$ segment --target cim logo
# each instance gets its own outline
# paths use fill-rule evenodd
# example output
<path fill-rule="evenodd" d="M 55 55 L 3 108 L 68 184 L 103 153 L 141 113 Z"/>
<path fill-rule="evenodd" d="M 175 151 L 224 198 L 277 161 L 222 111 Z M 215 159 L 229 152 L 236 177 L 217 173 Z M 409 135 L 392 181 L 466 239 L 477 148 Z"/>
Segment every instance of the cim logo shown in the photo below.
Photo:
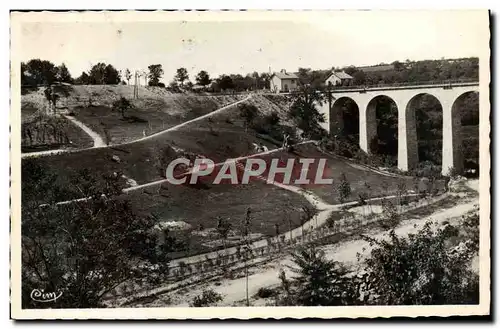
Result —
<path fill-rule="evenodd" d="M 45 292 L 44 289 L 33 289 L 30 295 L 31 299 L 35 301 L 44 303 L 47 302 L 55 302 L 56 300 L 62 296 L 62 292 Z"/>

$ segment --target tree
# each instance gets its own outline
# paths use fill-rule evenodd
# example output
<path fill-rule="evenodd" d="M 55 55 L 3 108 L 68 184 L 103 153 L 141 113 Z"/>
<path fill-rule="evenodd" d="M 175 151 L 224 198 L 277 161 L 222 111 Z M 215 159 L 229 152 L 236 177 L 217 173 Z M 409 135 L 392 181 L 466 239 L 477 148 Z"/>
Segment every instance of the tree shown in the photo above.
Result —
<path fill-rule="evenodd" d="M 130 85 L 130 79 L 132 78 L 132 74 L 130 70 L 127 68 L 125 71 L 125 78 L 127 82 L 128 85 Z"/>
<path fill-rule="evenodd" d="M 103 307 L 102 301 L 105 295 L 124 283 L 149 278 L 161 272 L 153 270 L 142 271 L 137 266 L 142 263 L 156 264 L 164 270 L 163 265 L 167 263 L 166 253 L 157 254 L 169 248 L 157 248 L 160 243 L 153 229 L 156 221 L 151 218 L 137 216 L 127 201 L 110 198 L 105 199 L 99 196 L 110 191 L 101 187 L 112 187 L 119 194 L 119 175 L 100 178 L 89 176 L 89 172 L 79 173 L 71 179 L 71 186 L 76 190 L 90 190 L 92 198 L 87 201 L 41 207 L 37 194 L 60 189 L 62 194 L 65 187 L 54 186 L 56 181 L 48 167 L 42 167 L 38 164 L 31 163 L 30 168 L 23 169 L 23 183 L 30 183 L 26 190 L 30 189 L 34 191 L 23 195 L 22 224 L 22 271 L 23 307 L 32 308 L 50 307 L 55 308 L 92 308 Z M 38 303 L 30 298 L 30 293 L 35 289 L 60 293 L 60 298 L 51 303 Z"/>
<path fill-rule="evenodd" d="M 73 80 L 69 71 L 63 62 L 61 65 L 57 67 L 57 71 L 56 80 L 60 82 L 62 82 L 71 83 Z"/>
<path fill-rule="evenodd" d="M 217 220 L 217 225 L 216 230 L 220 237 L 223 242 L 223 248 L 225 251 L 226 247 L 226 241 L 229 233 L 232 227 L 231 222 L 230 224 L 229 220 L 218 217 Z"/>
<path fill-rule="evenodd" d="M 176 73 L 175 80 L 179 82 L 182 88 L 184 85 L 184 81 L 188 80 L 189 78 L 188 72 L 187 69 L 182 67 L 182 68 L 177 69 Z"/>
<path fill-rule="evenodd" d="M 120 74 L 118 70 L 114 68 L 111 64 L 108 64 L 105 69 L 105 84 L 119 84 L 121 80 Z"/>
<path fill-rule="evenodd" d="M 240 104 L 239 109 L 240 107 L 240 115 L 243 119 L 244 117 L 245 131 L 249 130 L 248 129 L 248 125 L 249 127 L 257 117 L 258 115 L 258 110 L 256 106 L 255 105 L 245 104 Z"/>
<path fill-rule="evenodd" d="M 397 194 L 398 202 L 399 206 L 403 206 L 406 202 L 405 201 L 405 195 L 407 192 L 406 183 L 403 181 L 397 184 Z"/>
<path fill-rule="evenodd" d="M 44 91 L 44 95 L 46 99 L 49 104 L 49 107 L 51 107 L 52 101 L 52 89 L 49 87 L 47 87 Z"/>
<path fill-rule="evenodd" d="M 51 87 L 47 87 L 44 91 L 44 95 L 49 104 L 49 108 L 52 108 L 54 115 L 56 112 L 56 106 L 58 99 L 59 101 L 60 96 L 54 92 L 54 91 Z"/>
<path fill-rule="evenodd" d="M 427 222 L 421 230 L 415 234 L 410 234 L 406 237 L 400 237 L 391 230 L 389 239 L 381 241 L 366 237 L 364 238 L 375 246 L 366 262 L 367 268 L 369 285 L 373 288 L 367 293 L 380 296 L 374 303 L 381 305 L 440 305 L 463 304 L 477 304 L 479 300 L 479 277 L 469 269 L 470 255 L 462 252 L 451 252 L 448 242 L 451 233 L 445 228 L 435 229 L 431 227 L 431 222 Z"/>
<path fill-rule="evenodd" d="M 196 77 L 196 82 L 198 85 L 206 87 L 207 86 L 211 83 L 211 80 L 209 75 L 206 71 L 202 70 L 203 71 L 200 71 Z"/>
<path fill-rule="evenodd" d="M 382 204 L 382 215 L 383 215 L 380 226 L 385 230 L 393 229 L 394 228 L 399 224 L 400 220 L 400 216 L 396 207 L 392 202 L 383 199 Z"/>
<path fill-rule="evenodd" d="M 105 84 L 106 80 L 106 64 L 104 63 L 98 63 L 94 65 L 90 68 L 89 75 L 89 83 L 92 84 L 96 84 L 98 85 Z"/>
<path fill-rule="evenodd" d="M 250 207 L 248 207 L 246 213 L 244 221 L 244 226 L 243 235 L 245 238 L 245 251 L 244 255 L 245 259 L 245 265 L 246 287 L 246 305 L 250 307 L 249 294 L 249 282 L 248 263 L 247 265 L 250 248 L 250 243 L 249 238 L 250 234 L 251 218 L 251 212 L 252 212 Z"/>
<path fill-rule="evenodd" d="M 233 80 L 230 76 L 226 75 L 222 75 L 218 78 L 217 78 L 216 82 L 218 86 L 221 90 L 227 90 L 234 89 L 235 87 Z"/>
<path fill-rule="evenodd" d="M 353 296 L 354 292 L 349 289 L 349 279 L 345 278 L 346 270 L 340 266 L 337 262 L 327 260 L 323 251 L 312 244 L 301 248 L 291 256 L 295 265 L 290 269 L 299 276 L 293 278 L 293 283 L 297 288 L 294 294 L 294 298 L 288 298 L 288 300 L 294 300 L 294 305 L 309 306 L 329 306 L 346 305 L 347 299 L 342 295 L 348 295 Z"/>
<path fill-rule="evenodd" d="M 270 81 L 271 77 L 269 73 L 261 73 L 259 79 L 259 87 L 261 88 L 270 89 Z"/>
<path fill-rule="evenodd" d="M 350 184 L 346 177 L 345 173 L 341 173 L 341 175 L 339 183 L 337 186 L 337 191 L 339 195 L 339 201 L 342 205 L 343 204 L 351 194 L 351 189 Z"/>
<path fill-rule="evenodd" d="M 159 80 L 163 75 L 164 72 L 161 64 L 154 64 L 156 65 L 152 65 L 148 66 L 149 72 L 148 77 L 149 79 L 149 83 L 147 83 L 151 86 L 158 86 L 159 82 Z"/>
<path fill-rule="evenodd" d="M 316 216 L 317 212 L 317 208 L 309 205 L 305 205 L 301 207 L 302 212 L 300 216 L 301 230 L 303 239 L 305 239 L 304 232 L 304 224 L 311 220 Z"/>
<path fill-rule="evenodd" d="M 319 124 L 325 122 L 325 119 L 323 114 L 319 112 L 316 106 L 321 104 L 324 100 L 324 96 L 320 93 L 316 91 L 310 86 L 305 85 L 300 87 L 298 92 L 292 95 L 292 104 L 289 111 L 289 115 L 303 132 L 304 136 L 311 138 L 318 134 L 322 129 Z"/>
<path fill-rule="evenodd" d="M 110 64 L 106 65 L 105 63 L 100 62 L 91 67 L 89 74 L 89 84 L 97 84 L 99 85 L 104 84 L 118 84 L 121 80 L 119 72 Z"/>
<path fill-rule="evenodd" d="M 28 84 L 33 86 L 44 85 L 50 85 L 56 80 L 57 72 L 58 71 L 56 67 L 52 62 L 45 60 L 36 59 L 32 59 L 25 64 L 21 62 L 22 80 L 22 84 Z"/>
<path fill-rule="evenodd" d="M 74 80 L 75 84 L 81 85 L 85 85 L 89 84 L 90 79 L 89 75 L 86 72 L 82 72 L 80 76 Z"/>
<path fill-rule="evenodd" d="M 129 109 L 133 108 L 133 106 L 129 100 L 124 97 L 121 97 L 121 98 L 113 102 L 112 106 L 113 110 L 121 111 L 120 112 L 123 118 L 125 118 L 125 111 Z"/>

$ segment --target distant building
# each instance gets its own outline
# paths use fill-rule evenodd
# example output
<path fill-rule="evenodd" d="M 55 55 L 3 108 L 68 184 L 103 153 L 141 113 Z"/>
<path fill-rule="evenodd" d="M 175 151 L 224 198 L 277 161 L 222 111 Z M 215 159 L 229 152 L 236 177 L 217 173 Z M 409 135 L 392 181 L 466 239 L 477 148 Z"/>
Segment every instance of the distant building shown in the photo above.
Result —
<path fill-rule="evenodd" d="M 334 72 L 326 79 L 325 84 L 328 85 L 338 86 L 347 85 L 351 85 L 353 78 L 353 77 L 343 71 L 339 72 Z"/>
<path fill-rule="evenodd" d="M 275 73 L 271 76 L 270 83 L 271 92 L 272 91 L 276 93 L 293 91 L 297 89 L 299 85 L 299 79 L 297 75 L 293 73 L 287 73 L 285 69 L 280 72 Z"/>
<path fill-rule="evenodd" d="M 198 85 L 194 85 L 192 88 L 193 91 L 198 92 L 206 91 L 207 87 L 205 86 Z"/>

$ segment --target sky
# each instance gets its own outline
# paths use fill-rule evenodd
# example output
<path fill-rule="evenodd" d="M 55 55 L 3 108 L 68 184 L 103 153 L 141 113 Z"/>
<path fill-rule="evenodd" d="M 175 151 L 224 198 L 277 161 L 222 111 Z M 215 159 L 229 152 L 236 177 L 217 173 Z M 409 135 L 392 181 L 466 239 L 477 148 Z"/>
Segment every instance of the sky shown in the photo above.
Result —
<path fill-rule="evenodd" d="M 48 16 L 23 22 L 19 36 L 20 60 L 25 61 L 35 58 L 50 60 L 58 65 L 64 62 L 74 78 L 98 62 L 110 63 L 118 69 L 145 70 L 152 64 L 162 64 L 164 71 L 163 81 L 168 82 L 172 80 L 177 68 L 186 67 L 192 80 L 200 70 L 205 70 L 211 75 L 277 71 L 284 69 L 295 72 L 300 66 L 315 69 L 326 69 L 351 65 L 369 65 L 398 61 L 479 56 L 488 40 L 485 29 L 488 17 L 485 11 L 456 11 L 322 11 L 241 13 L 219 13 L 219 17 L 205 11 L 185 16 L 165 12 L 163 17 L 147 13 L 125 19 L 121 16 L 86 16 L 82 14 L 75 19 L 68 15 Z"/>

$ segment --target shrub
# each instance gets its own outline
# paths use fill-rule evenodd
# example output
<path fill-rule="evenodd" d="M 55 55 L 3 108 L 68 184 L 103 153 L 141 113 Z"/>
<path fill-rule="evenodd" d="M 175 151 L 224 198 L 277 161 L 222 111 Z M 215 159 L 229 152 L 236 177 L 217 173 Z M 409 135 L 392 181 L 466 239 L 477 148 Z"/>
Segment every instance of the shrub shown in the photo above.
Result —
<path fill-rule="evenodd" d="M 436 165 L 433 163 L 429 161 L 423 161 L 418 164 L 417 167 L 409 172 L 412 176 L 421 177 L 440 177 L 441 175 L 441 166 Z"/>
<path fill-rule="evenodd" d="M 257 296 L 260 298 L 267 298 L 272 297 L 276 295 L 276 291 L 275 290 L 270 288 L 262 287 L 261 289 L 260 287 L 257 293 Z"/>
<path fill-rule="evenodd" d="M 366 237 L 364 238 L 377 246 L 372 250 L 370 258 L 366 260 L 367 268 L 369 274 L 369 283 L 372 287 L 369 294 L 379 296 L 376 303 L 382 305 L 414 305 L 475 304 L 479 302 L 478 276 L 468 269 L 468 259 L 459 255 L 451 253 L 447 243 L 450 231 L 441 229 L 434 231 L 431 227 L 431 222 L 427 222 L 422 230 L 415 234 L 410 234 L 406 237 L 399 237 L 391 230 L 389 240 L 379 241 Z"/>
<path fill-rule="evenodd" d="M 336 262 L 327 260 L 323 251 L 311 244 L 300 249 L 292 255 L 295 266 L 290 269 L 298 275 L 292 281 L 287 279 L 284 272 L 280 273 L 280 278 L 285 295 L 279 303 L 283 305 L 324 306 L 346 305 L 352 303 L 350 298 L 355 296 L 355 292 L 351 289 L 350 279 L 345 277 L 346 271 Z M 297 288 L 292 291 L 291 287 L 292 285 Z"/>
<path fill-rule="evenodd" d="M 398 225 L 401 219 L 400 215 L 399 215 L 396 207 L 392 202 L 385 200 L 384 199 L 382 203 L 383 213 L 383 219 L 382 217 L 380 226 L 384 229 L 386 230 L 388 229 L 392 229 Z"/>
<path fill-rule="evenodd" d="M 271 126 L 275 126 L 279 124 L 280 120 L 279 116 L 276 111 L 275 113 L 274 111 L 264 117 L 264 119 L 267 124 Z"/>
<path fill-rule="evenodd" d="M 218 293 L 211 289 L 203 291 L 201 296 L 196 296 L 192 301 L 190 304 L 191 307 L 207 307 L 217 303 L 218 302 L 223 300 L 222 295 Z"/>

